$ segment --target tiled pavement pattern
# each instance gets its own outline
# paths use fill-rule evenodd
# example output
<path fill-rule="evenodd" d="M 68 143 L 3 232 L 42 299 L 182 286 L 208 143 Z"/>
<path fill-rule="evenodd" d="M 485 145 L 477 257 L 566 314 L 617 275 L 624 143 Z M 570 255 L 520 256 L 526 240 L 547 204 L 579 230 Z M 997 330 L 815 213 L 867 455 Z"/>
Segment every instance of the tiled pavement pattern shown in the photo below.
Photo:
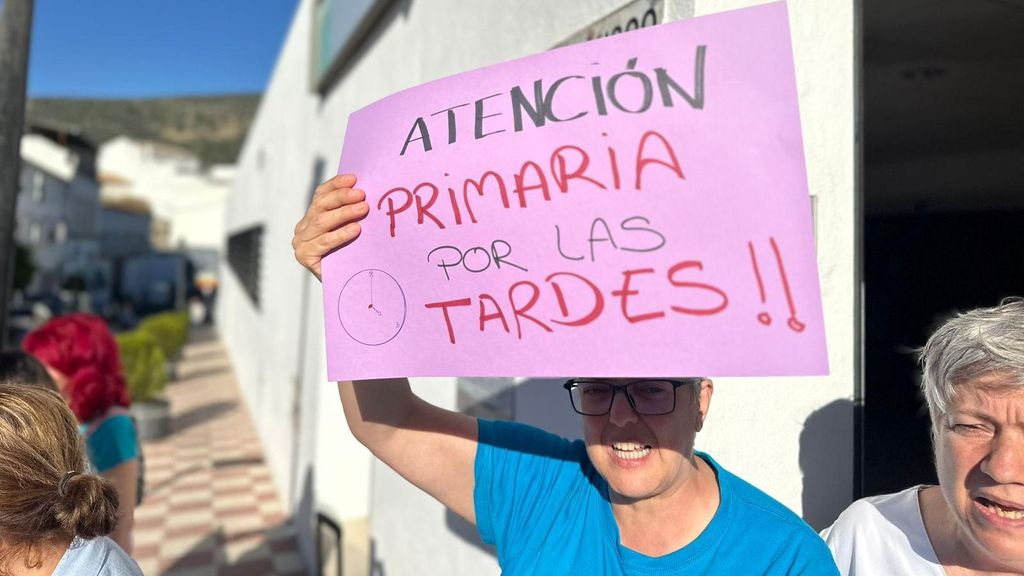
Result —
<path fill-rule="evenodd" d="M 220 341 L 209 330 L 195 329 L 178 365 L 177 378 L 168 385 L 167 394 L 172 410 L 172 433 L 166 438 L 144 444 L 146 491 L 144 503 L 135 511 L 134 555 L 145 575 L 188 576 L 220 576 L 305 575 L 293 530 L 283 510 L 264 460 L 260 443 L 239 392 L 231 367 Z"/>

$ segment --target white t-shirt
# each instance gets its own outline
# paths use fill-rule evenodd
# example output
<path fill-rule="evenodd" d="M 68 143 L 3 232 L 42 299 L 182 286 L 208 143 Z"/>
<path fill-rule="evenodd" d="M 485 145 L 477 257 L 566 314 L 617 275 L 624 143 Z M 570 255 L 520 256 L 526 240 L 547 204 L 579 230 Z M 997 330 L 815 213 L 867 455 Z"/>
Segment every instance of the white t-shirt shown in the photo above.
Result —
<path fill-rule="evenodd" d="M 841 514 L 833 525 L 821 532 L 833 554 L 842 576 L 912 575 L 917 576 L 944 576 L 944 572 L 927 534 L 920 509 L 918 493 L 923 487 L 916 486 L 897 493 L 866 498 L 854 502 Z"/>
<path fill-rule="evenodd" d="M 100 537 L 88 540 L 75 538 L 53 572 L 51 576 L 144 576 L 137 563 L 120 548 L 114 541 L 107 537 Z"/>

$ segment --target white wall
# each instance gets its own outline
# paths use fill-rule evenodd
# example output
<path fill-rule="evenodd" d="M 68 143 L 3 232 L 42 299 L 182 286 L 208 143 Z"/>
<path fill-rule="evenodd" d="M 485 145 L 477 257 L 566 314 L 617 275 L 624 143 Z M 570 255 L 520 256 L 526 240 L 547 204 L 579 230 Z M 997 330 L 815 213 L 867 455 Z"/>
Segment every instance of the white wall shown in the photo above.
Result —
<path fill-rule="evenodd" d="M 151 208 L 154 220 L 164 220 L 171 226 L 167 246 L 155 246 L 161 249 L 175 249 L 179 247 L 223 249 L 227 199 L 231 189 L 233 170 L 229 167 L 220 166 L 205 172 L 200 169 L 198 158 L 190 152 L 163 144 L 136 140 L 122 136 L 113 139 L 100 147 L 97 161 L 100 174 L 113 182 L 103 185 L 102 194 L 107 199 L 129 196 L 145 200 Z"/>
<path fill-rule="evenodd" d="M 334 171 L 342 135 L 326 126 L 326 118 L 348 116 L 345 111 L 320 106 L 319 98 L 308 92 L 310 2 L 301 3 L 271 81 L 238 160 L 238 168 L 227 205 L 225 225 L 227 236 L 254 226 L 263 226 L 260 306 L 254 306 L 225 262 L 218 308 L 218 326 L 233 361 L 245 399 L 256 422 L 274 480 L 287 506 L 299 516 L 300 542 L 305 560 L 312 566 L 315 550 L 311 535 L 311 516 L 319 511 L 339 522 L 352 518 L 365 518 L 369 513 L 370 455 L 347 432 L 334 384 L 326 382 L 321 293 L 319 286 L 293 259 L 290 243 L 294 226 L 304 212 L 315 180 L 327 179 Z"/>
<path fill-rule="evenodd" d="M 334 386 L 324 382 L 322 316 L 319 287 L 294 263 L 290 243 L 294 225 L 302 215 L 315 179 L 324 179 L 334 173 L 349 113 L 390 93 L 436 78 L 545 50 L 624 3 L 620 0 L 581 0 L 571 4 L 532 0 L 511 3 L 396 0 L 324 99 L 309 93 L 311 0 L 302 1 L 243 152 L 227 216 L 228 234 L 256 225 L 264 226 L 260 307 L 253 307 L 229 271 L 225 270 L 219 324 L 260 431 L 276 481 L 297 505 L 300 493 L 290 487 L 311 463 L 317 507 L 340 519 L 372 514 L 371 530 L 377 558 L 389 576 L 409 574 L 486 574 L 499 572 L 491 555 L 459 535 L 461 528 L 442 507 L 382 466 L 371 468 L 368 456 L 346 433 Z M 832 376 L 818 378 L 718 380 L 710 418 L 697 443 L 727 467 L 756 484 L 799 513 L 825 518 L 849 502 L 852 492 L 852 398 L 855 356 L 854 327 L 854 12 L 848 1 L 791 0 L 789 4 L 810 188 L 817 199 L 819 258 Z M 560 388 L 532 384 L 516 395 L 516 412 L 521 418 L 568 435 L 578 428 Z M 720 0 L 669 1 L 669 13 L 675 17 L 700 15 L 757 3 Z M 442 406 L 455 407 L 456 383 L 451 378 L 414 381 L 414 390 Z M 293 419 L 295 402 L 301 405 L 298 428 Z M 800 461 L 809 469 L 806 489 Z"/>

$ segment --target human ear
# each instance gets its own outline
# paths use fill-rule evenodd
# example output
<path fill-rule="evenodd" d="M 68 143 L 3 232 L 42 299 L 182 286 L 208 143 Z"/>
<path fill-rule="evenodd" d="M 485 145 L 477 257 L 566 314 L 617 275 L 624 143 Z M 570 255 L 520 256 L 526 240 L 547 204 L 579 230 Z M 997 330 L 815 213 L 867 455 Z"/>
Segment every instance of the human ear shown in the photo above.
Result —
<path fill-rule="evenodd" d="M 708 378 L 704 378 L 701 382 L 699 387 L 698 400 L 699 404 L 697 418 L 697 428 L 698 432 L 702 428 L 704 419 L 705 419 L 710 408 L 711 401 L 713 394 L 713 390 L 714 386 L 712 380 Z"/>

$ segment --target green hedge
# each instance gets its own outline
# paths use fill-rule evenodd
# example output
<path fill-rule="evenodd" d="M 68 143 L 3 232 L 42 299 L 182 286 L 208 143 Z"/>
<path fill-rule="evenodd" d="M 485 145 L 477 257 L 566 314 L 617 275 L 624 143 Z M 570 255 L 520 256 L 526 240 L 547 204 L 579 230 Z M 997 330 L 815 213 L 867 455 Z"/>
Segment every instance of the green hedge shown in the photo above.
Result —
<path fill-rule="evenodd" d="M 149 332 L 141 330 L 135 330 L 128 332 L 117 334 L 115 338 L 117 342 L 127 384 L 132 400 L 140 402 L 149 400 L 162 392 L 168 381 L 166 366 L 166 358 L 161 347 Z"/>
<path fill-rule="evenodd" d="M 160 347 L 166 359 L 174 360 L 178 358 L 188 338 L 189 320 L 188 310 L 183 311 L 167 312 L 146 317 L 139 323 L 138 330 L 149 333 Z"/>

